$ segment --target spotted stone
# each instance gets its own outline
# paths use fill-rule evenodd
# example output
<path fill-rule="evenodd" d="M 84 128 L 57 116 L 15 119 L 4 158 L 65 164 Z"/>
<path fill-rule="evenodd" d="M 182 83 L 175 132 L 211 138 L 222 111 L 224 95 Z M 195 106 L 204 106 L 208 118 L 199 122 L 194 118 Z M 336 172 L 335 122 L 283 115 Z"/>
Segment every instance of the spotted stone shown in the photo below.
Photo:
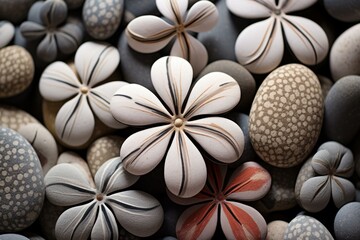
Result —
<path fill-rule="evenodd" d="M 255 96 L 249 115 L 249 132 L 252 144 L 256 152 L 263 160 L 272 165 L 279 167 L 291 167 L 299 164 L 307 157 L 315 145 L 321 130 L 323 118 L 323 99 L 321 87 L 318 79 L 314 73 L 308 68 L 299 64 L 289 64 L 278 68 L 268 75 L 259 88 Z"/>
<path fill-rule="evenodd" d="M 30 226 L 38 217 L 42 208 L 45 194 L 45 189 L 43 176 L 40 162 L 35 151 L 27 140 L 18 133 L 8 128 L 0 127 L 0 204 L 1 208 L 0 215 L 0 232 L 20 231 Z"/>
<path fill-rule="evenodd" d="M 28 113 L 20 109 L 10 106 L 4 105 L 0 105 L 0 126 L 10 128 L 16 131 L 17 131 L 22 127 L 30 123 L 39 123 L 38 120 Z"/>

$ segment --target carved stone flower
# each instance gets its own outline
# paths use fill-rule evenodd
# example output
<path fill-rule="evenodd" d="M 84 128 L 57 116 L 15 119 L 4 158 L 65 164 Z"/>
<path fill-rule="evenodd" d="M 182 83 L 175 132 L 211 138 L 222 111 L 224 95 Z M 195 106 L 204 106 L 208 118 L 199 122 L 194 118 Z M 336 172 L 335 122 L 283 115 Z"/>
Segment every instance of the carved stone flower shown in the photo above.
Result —
<path fill-rule="evenodd" d="M 66 101 L 66 103 L 61 107 L 56 116 L 55 123 L 56 134 L 62 141 L 71 146 L 79 146 L 87 142 L 92 135 L 95 125 L 95 116 L 106 125 L 113 128 L 122 128 L 126 126 L 114 119 L 110 111 L 110 100 L 115 91 L 128 83 L 121 81 L 113 81 L 101 84 L 105 80 L 116 70 L 120 60 L 120 56 L 118 50 L 110 45 L 91 42 L 86 42 L 80 46 L 76 53 L 74 63 L 77 71 L 76 73 L 71 69 L 69 65 L 59 61 L 51 64 L 45 69 L 40 79 L 39 86 L 42 97 L 50 101 Z"/>
<path fill-rule="evenodd" d="M 225 180 L 227 171 L 226 166 L 211 164 L 208 165 L 208 176 L 206 184 L 203 190 L 194 197 L 185 199 L 170 195 L 169 196 L 172 200 L 179 204 L 186 205 L 192 205 L 180 215 L 176 227 L 176 232 L 178 239 L 187 239 L 191 240 L 200 239 L 212 239 L 218 224 L 220 221 L 222 230 L 227 239 L 265 239 L 267 231 L 267 225 L 265 220 L 259 212 L 255 209 L 242 203 L 244 201 L 254 201 L 264 197 L 269 190 L 271 185 L 271 176 L 265 169 L 255 162 L 246 162 L 236 169 L 227 183 Z"/>
<path fill-rule="evenodd" d="M 199 146 L 217 161 L 224 163 L 231 163 L 239 159 L 243 151 L 244 143 L 244 138 L 241 128 L 235 123 L 225 118 L 210 116 L 227 112 L 237 105 L 240 98 L 240 87 L 234 79 L 225 73 L 213 72 L 206 75 L 196 82 L 191 91 L 189 91 L 192 82 L 193 72 L 190 64 L 182 58 L 172 56 L 161 58 L 154 63 L 151 70 L 151 79 L 157 93 L 163 101 L 163 103 L 150 91 L 141 85 L 129 84 L 119 89 L 111 100 L 110 109 L 116 119 L 126 124 L 138 126 L 156 124 L 158 125 L 138 132 L 127 138 L 121 147 L 120 156 L 124 163 L 124 168 L 131 173 L 137 175 L 146 174 L 156 167 L 165 155 L 165 163 L 164 176 L 167 187 L 173 194 L 184 197 L 190 197 L 200 192 L 206 182 L 206 168 L 204 160 L 197 146 Z"/>
<path fill-rule="evenodd" d="M 181 57 L 189 61 L 193 68 L 196 75 L 204 68 L 208 60 L 207 50 L 202 43 L 190 34 L 190 32 L 206 32 L 215 26 L 218 18 L 218 12 L 214 4 L 209 1 L 197 1 L 187 12 L 188 4 L 188 0 L 156 0 L 157 9 L 170 21 L 165 21 L 159 17 L 147 15 L 138 17 L 129 23 L 126 30 L 127 39 L 130 47 L 139 52 L 146 53 L 152 53 L 164 48 L 172 39 L 176 39 L 169 55 Z"/>
<path fill-rule="evenodd" d="M 46 196 L 51 203 L 61 206 L 72 206 L 61 214 L 56 223 L 55 230 L 57 240 L 84 239 L 111 239 L 115 240 L 119 239 L 118 223 L 129 232 L 137 236 L 145 237 L 150 236 L 156 232 L 161 226 L 163 221 L 163 210 L 159 202 L 152 196 L 144 192 L 137 190 L 123 190 L 136 182 L 138 177 L 130 174 L 124 170 L 120 158 L 113 158 L 102 165 L 94 177 L 94 182 L 90 182 L 82 170 L 81 170 L 73 164 L 63 163 L 57 165 L 50 169 L 45 177 L 46 191 Z"/>
<path fill-rule="evenodd" d="M 76 51 L 82 40 L 83 36 L 83 31 L 79 25 L 67 21 L 67 11 L 68 11 L 66 3 L 62 0 L 47 0 L 47 1 L 34 3 L 36 9 L 31 12 L 37 16 L 30 15 L 35 19 L 30 19 L 20 25 L 20 32 L 26 40 L 33 41 L 38 40 L 40 42 L 37 48 L 37 56 L 44 61 L 51 62 L 55 60 L 58 55 L 58 51 L 64 54 L 70 54 Z"/>
<path fill-rule="evenodd" d="M 325 32 L 319 25 L 311 20 L 301 17 L 288 15 L 288 13 L 305 9 L 314 4 L 317 0 L 241 0 L 226 0 L 228 8 L 231 12 L 240 17 L 247 18 L 267 18 L 264 20 L 253 24 L 244 29 L 239 35 L 236 41 L 235 50 L 238 61 L 250 71 L 254 73 L 265 73 L 269 72 L 278 66 L 282 59 L 284 51 L 284 36 L 291 50 L 301 63 L 308 65 L 315 65 L 322 61 L 327 55 L 329 46 L 328 40 Z"/>
<path fill-rule="evenodd" d="M 326 142 L 320 146 L 316 154 L 312 157 L 311 164 L 314 170 L 319 175 L 306 180 L 300 189 L 300 203 L 305 210 L 312 212 L 318 212 L 324 209 L 332 199 L 336 207 L 339 208 L 343 205 L 353 200 L 355 196 L 355 187 L 351 181 L 344 179 L 352 176 L 354 169 L 353 155 L 351 150 L 336 142 Z"/>

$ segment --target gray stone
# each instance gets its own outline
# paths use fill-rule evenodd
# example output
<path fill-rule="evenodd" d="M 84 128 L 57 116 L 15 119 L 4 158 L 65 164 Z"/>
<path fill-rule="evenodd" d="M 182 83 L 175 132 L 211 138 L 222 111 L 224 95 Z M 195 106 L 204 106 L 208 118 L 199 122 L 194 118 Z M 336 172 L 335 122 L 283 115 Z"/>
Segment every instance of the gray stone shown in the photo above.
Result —
<path fill-rule="evenodd" d="M 334 229 L 335 235 L 337 240 L 358 240 L 360 235 L 360 203 L 358 202 L 352 202 L 345 205 L 341 208 L 340 208 L 335 217 L 334 224 Z"/>
<path fill-rule="evenodd" d="M 18 1 L 10 0 L 0 0 L 0 19 L 4 20 L 8 20 L 14 24 L 19 24 L 24 20 L 26 19 L 28 12 L 28 11 L 33 3 L 37 1 L 35 0 L 16 0 Z"/>
<path fill-rule="evenodd" d="M 1 48 L 7 45 L 13 38 L 15 34 L 15 29 L 13 25 L 8 21 L 0 21 L 0 37 L 1 35 L 0 42 L 0 48 Z"/>
<path fill-rule="evenodd" d="M 30 239 L 26 237 L 18 234 L 9 233 L 7 234 L 1 234 L 0 237 L 1 240 L 28 240 Z"/>
<path fill-rule="evenodd" d="M 341 21 L 349 22 L 353 22 L 358 21 L 360 20 L 360 10 L 359 12 L 360 6 L 360 1 L 358 0 L 340 0 L 342 1 L 336 0 L 324 0 L 324 6 L 327 12 L 333 17 Z"/>

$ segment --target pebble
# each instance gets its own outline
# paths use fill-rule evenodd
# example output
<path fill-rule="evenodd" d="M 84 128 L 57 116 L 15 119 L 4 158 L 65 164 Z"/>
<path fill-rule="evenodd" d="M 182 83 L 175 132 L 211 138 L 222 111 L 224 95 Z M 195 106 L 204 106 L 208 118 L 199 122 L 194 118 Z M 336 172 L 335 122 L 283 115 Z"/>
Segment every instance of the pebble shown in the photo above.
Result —
<path fill-rule="evenodd" d="M 267 229 L 268 229 L 267 234 L 266 240 L 283 240 L 284 238 L 285 232 L 287 228 L 288 224 L 289 223 L 281 220 L 276 220 L 269 223 L 268 222 Z"/>
<path fill-rule="evenodd" d="M 330 68 L 333 80 L 336 81 L 345 76 L 350 75 L 360 75 L 360 23 L 351 27 L 342 33 L 334 42 L 330 52 L 330 59 L 329 57 L 330 64 Z"/>
<path fill-rule="evenodd" d="M 251 108 L 249 116 L 249 130 L 251 141 L 256 152 L 264 161 L 274 166 L 286 168 L 297 165 L 304 161 L 312 150 L 316 143 L 321 130 L 323 117 L 323 97 L 319 81 L 315 74 L 308 68 L 299 64 L 287 64 L 276 69 L 269 74 L 258 89 Z"/>
<path fill-rule="evenodd" d="M 0 21 L 0 34 L 1 38 L 0 39 L 0 48 L 1 48 L 7 45 L 13 38 L 15 34 L 15 28 L 12 23 L 11 23 L 8 21 Z"/>
<path fill-rule="evenodd" d="M 125 10 L 135 17 L 141 16 L 144 15 L 160 15 L 160 13 L 157 8 L 156 4 L 156 0 L 124 0 L 125 4 Z"/>
<path fill-rule="evenodd" d="M 319 79 L 323 95 L 323 101 L 325 102 L 326 97 L 328 93 L 333 85 L 334 84 L 333 81 L 326 77 L 322 75 L 317 75 L 318 79 Z"/>
<path fill-rule="evenodd" d="M 338 80 L 330 90 L 325 100 L 324 129 L 328 139 L 338 142 L 346 146 L 352 142 L 360 129 L 360 113 L 359 109 L 360 103 L 360 76 L 347 76 Z"/>
<path fill-rule="evenodd" d="M 300 196 L 300 192 L 303 185 L 307 180 L 317 175 L 313 168 L 312 167 L 311 163 L 312 161 L 312 156 L 306 160 L 306 161 L 301 167 L 301 168 L 297 175 L 294 192 L 297 203 L 301 206 Z"/>
<path fill-rule="evenodd" d="M 0 204 L 1 208 L 0 215 L 0 232 L 20 231 L 30 226 L 38 217 L 42 208 L 45 195 L 45 188 L 43 176 L 40 163 L 35 151 L 27 140 L 18 133 L 13 130 L 8 128 L 0 127 L 0 167 L 1 171 L 0 188 Z"/>
<path fill-rule="evenodd" d="M 30 239 L 22 235 L 10 233 L 6 233 L 8 234 L 0 234 L 0 239 L 3 240 L 30 240 Z"/>
<path fill-rule="evenodd" d="M 11 106 L 3 105 L 0 104 L 0 126 L 10 128 L 18 132 L 20 128 L 30 123 L 39 123 L 38 120 L 28 113 L 20 109 Z"/>
<path fill-rule="evenodd" d="M 14 24 L 19 24 L 24 20 L 26 19 L 28 11 L 33 3 L 37 1 L 35 0 L 16 0 L 18 1 L 10 0 L 0 0 L 0 19 L 4 20 L 8 20 Z"/>
<path fill-rule="evenodd" d="M 352 22 L 359 21 L 360 19 L 360 11 L 359 13 L 360 5 L 360 1 L 356 0 L 344 0 L 340 1 L 336 0 L 324 0 L 324 6 L 327 12 L 333 17 L 341 21 L 348 22 Z"/>
<path fill-rule="evenodd" d="M 334 228 L 335 236 L 337 240 L 358 240 L 360 235 L 360 202 L 351 202 L 341 207 L 337 213 L 335 217 L 334 224 Z"/>

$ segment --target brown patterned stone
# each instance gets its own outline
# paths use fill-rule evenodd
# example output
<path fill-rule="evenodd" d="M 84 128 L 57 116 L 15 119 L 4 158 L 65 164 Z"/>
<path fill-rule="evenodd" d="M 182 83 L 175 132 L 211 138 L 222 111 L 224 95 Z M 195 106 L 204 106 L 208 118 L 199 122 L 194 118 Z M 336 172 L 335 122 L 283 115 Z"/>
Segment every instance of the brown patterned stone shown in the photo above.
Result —
<path fill-rule="evenodd" d="M 28 113 L 24 111 L 14 107 L 5 105 L 0 105 L 0 126 L 10 128 L 18 132 L 20 128 L 30 123 L 39 123 L 38 120 Z"/>

